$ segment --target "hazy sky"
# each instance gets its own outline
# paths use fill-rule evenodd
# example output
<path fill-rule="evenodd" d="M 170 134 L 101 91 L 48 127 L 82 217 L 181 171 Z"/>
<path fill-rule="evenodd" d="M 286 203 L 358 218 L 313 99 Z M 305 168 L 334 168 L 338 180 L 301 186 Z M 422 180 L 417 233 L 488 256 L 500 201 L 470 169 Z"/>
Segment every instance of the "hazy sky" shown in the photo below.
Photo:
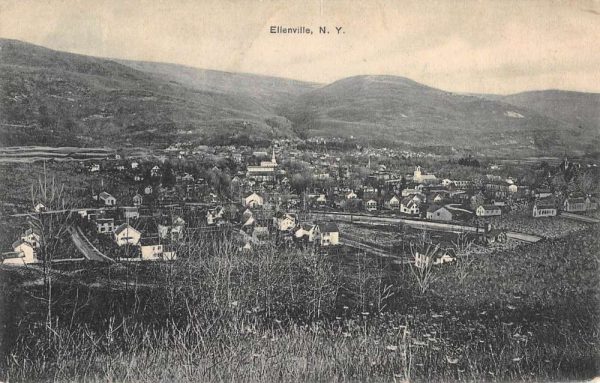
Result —
<path fill-rule="evenodd" d="M 272 75 L 319 82 L 330 82 L 343 77 L 362 74 L 389 74 L 405 76 L 423 83 L 450 91 L 504 93 L 526 90 L 555 88 L 600 92 L 600 1 L 410 1 L 345 1 L 323 0 L 298 1 L 148 0 L 0 0 L 0 37 L 19 39 L 56 49 L 97 56 L 170 62 L 205 68 Z M 313 35 L 286 35 L 268 33 L 272 24 L 287 27 L 304 26 L 315 30 Z M 319 35 L 318 26 L 341 26 L 344 34 Z"/>

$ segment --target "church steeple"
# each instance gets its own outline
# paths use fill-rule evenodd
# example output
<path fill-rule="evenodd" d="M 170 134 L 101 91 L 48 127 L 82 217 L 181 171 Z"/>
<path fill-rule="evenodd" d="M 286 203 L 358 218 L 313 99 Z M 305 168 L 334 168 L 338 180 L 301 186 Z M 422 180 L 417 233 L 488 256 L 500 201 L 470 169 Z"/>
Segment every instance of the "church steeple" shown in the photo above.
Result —
<path fill-rule="evenodd" d="M 272 157 L 271 161 L 275 166 L 277 163 L 275 153 L 274 146 L 272 149 Z"/>

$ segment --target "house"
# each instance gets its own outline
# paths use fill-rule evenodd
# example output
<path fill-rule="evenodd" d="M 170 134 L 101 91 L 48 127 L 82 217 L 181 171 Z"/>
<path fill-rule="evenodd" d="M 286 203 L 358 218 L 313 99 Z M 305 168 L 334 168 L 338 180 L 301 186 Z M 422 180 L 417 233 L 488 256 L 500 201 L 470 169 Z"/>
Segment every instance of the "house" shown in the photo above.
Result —
<path fill-rule="evenodd" d="M 317 231 L 318 230 L 316 225 L 311 224 L 307 223 L 304 223 L 296 228 L 294 232 L 294 236 L 297 240 L 304 239 L 308 241 L 309 242 L 313 242 Z"/>
<path fill-rule="evenodd" d="M 586 197 L 585 204 L 586 202 L 586 210 L 588 211 L 592 211 L 597 210 L 598 207 L 598 203 L 596 199 L 590 197 Z"/>
<path fill-rule="evenodd" d="M 114 228 L 114 219 L 110 218 L 101 218 L 96 220 L 97 233 L 102 234 L 109 234 L 113 232 Z"/>
<path fill-rule="evenodd" d="M 171 241 L 181 241 L 183 238 L 185 222 L 181 217 L 177 217 L 173 222 L 172 227 L 171 225 L 170 233 Z"/>
<path fill-rule="evenodd" d="M 163 249 L 163 245 L 160 244 L 158 238 L 142 238 L 139 242 L 141 257 L 142 260 L 155 260 L 162 259 Z"/>
<path fill-rule="evenodd" d="M 89 170 L 90 168 L 90 172 L 99 172 L 100 170 L 100 165 L 96 163 L 92 163 L 94 164 L 91 164 Z"/>
<path fill-rule="evenodd" d="M 443 202 L 445 198 L 445 194 L 443 193 L 435 193 L 432 199 L 432 202 L 437 204 Z"/>
<path fill-rule="evenodd" d="M 476 215 L 482 217 L 496 216 L 500 216 L 501 214 L 501 208 L 497 206 L 493 205 L 480 205 L 476 210 Z"/>
<path fill-rule="evenodd" d="M 339 229 L 336 223 L 330 222 L 325 223 L 318 223 L 317 227 L 319 242 L 320 246 L 332 246 L 339 245 Z"/>
<path fill-rule="evenodd" d="M 367 201 L 365 205 L 367 211 L 376 211 L 377 209 L 377 203 L 375 200 L 371 199 Z"/>
<path fill-rule="evenodd" d="M 537 218 L 540 217 L 552 217 L 557 215 L 558 211 L 556 204 L 554 200 L 550 198 L 543 200 L 535 200 L 532 212 L 532 216 Z"/>
<path fill-rule="evenodd" d="M 39 230 L 30 228 L 25 231 L 25 233 L 21 236 L 21 240 L 22 240 L 28 243 L 35 249 L 39 248 L 41 244 L 41 234 Z"/>
<path fill-rule="evenodd" d="M 553 195 L 552 191 L 551 191 L 548 189 L 536 189 L 534 192 L 534 197 L 537 198 L 541 199 L 549 197 Z"/>
<path fill-rule="evenodd" d="M 450 221 L 453 219 L 453 215 L 451 211 L 442 206 L 437 205 L 433 204 L 435 205 L 432 205 L 427 209 L 426 218 L 432 220 L 446 221 Z"/>
<path fill-rule="evenodd" d="M 116 204 L 116 198 L 106 192 L 102 192 L 98 195 L 94 195 L 94 199 L 99 201 L 101 202 L 106 206 L 115 206 Z"/>
<path fill-rule="evenodd" d="M 45 205 L 41 203 L 35 204 L 34 211 L 38 213 L 43 212 L 45 212 L 47 210 Z"/>
<path fill-rule="evenodd" d="M 223 207 L 219 206 L 212 209 L 208 210 L 206 215 L 207 221 L 207 225 L 213 225 L 223 218 L 224 211 Z"/>
<path fill-rule="evenodd" d="M 401 201 L 399 197 L 395 195 L 389 199 L 388 204 L 389 208 L 395 210 L 399 209 L 400 207 Z"/>
<path fill-rule="evenodd" d="M 164 239 L 166 239 L 167 238 L 169 234 L 170 226 L 166 225 L 158 224 L 157 226 L 157 230 L 159 238 Z"/>
<path fill-rule="evenodd" d="M 134 177 L 134 181 L 138 182 L 143 180 L 142 176 L 140 175 L 135 175 Z"/>
<path fill-rule="evenodd" d="M 186 182 L 193 182 L 195 181 L 194 176 L 188 173 L 186 173 L 181 177 L 181 181 Z"/>
<path fill-rule="evenodd" d="M 417 215 L 417 217 L 420 213 L 420 203 L 418 199 L 414 199 L 413 197 L 409 196 L 402 199 L 400 207 L 400 211 L 403 213 L 411 215 Z"/>
<path fill-rule="evenodd" d="M 580 197 L 575 198 L 571 197 L 564 200 L 566 201 L 563 204 L 563 209 L 564 211 L 573 212 L 581 212 L 586 210 L 585 198 L 581 197 Z"/>
<path fill-rule="evenodd" d="M 149 185 L 144 188 L 144 193 L 147 195 L 152 194 L 153 190 L 152 186 L 150 185 Z"/>
<path fill-rule="evenodd" d="M 126 220 L 131 219 L 139 219 L 140 214 L 139 213 L 138 208 L 135 206 L 131 207 L 123 207 L 123 216 Z"/>
<path fill-rule="evenodd" d="M 138 192 L 133 198 L 133 205 L 137 207 L 141 206 L 143 202 L 143 197 Z"/>
<path fill-rule="evenodd" d="M 139 163 L 137 161 L 133 161 L 132 163 L 131 161 L 130 167 L 131 165 L 131 169 L 137 169 L 139 167 Z"/>
<path fill-rule="evenodd" d="M 353 192 L 355 191 L 351 191 L 346 195 L 346 199 L 353 199 L 357 198 L 357 194 L 355 193 Z"/>
<path fill-rule="evenodd" d="M 152 177 L 159 177 L 161 174 L 160 167 L 158 165 L 154 165 L 156 166 L 152 167 L 150 173 Z"/>
<path fill-rule="evenodd" d="M 6 258 L 3 260 L 3 264 L 20 265 L 28 264 L 37 262 L 37 260 L 34 247 L 29 243 L 21 239 L 20 239 L 15 242 L 12 245 L 14 252 L 10 258 Z"/>
<path fill-rule="evenodd" d="M 141 236 L 141 232 L 137 230 L 128 224 L 124 223 L 115 228 L 114 233 L 115 242 L 116 242 L 118 246 L 131 245 L 136 245 L 139 243 Z"/>
<path fill-rule="evenodd" d="M 243 202 L 244 206 L 252 208 L 255 207 L 262 206 L 264 203 L 264 198 L 255 192 L 244 198 Z"/>
<path fill-rule="evenodd" d="M 442 186 L 447 187 L 453 184 L 453 181 L 447 178 L 446 178 L 442 180 L 441 183 Z"/>
<path fill-rule="evenodd" d="M 518 186 L 513 183 L 509 185 L 508 188 L 509 193 L 517 193 L 518 191 Z"/>
<path fill-rule="evenodd" d="M 327 201 L 325 194 L 320 194 L 317 198 L 316 200 L 317 204 L 321 205 L 325 205 Z"/>
<path fill-rule="evenodd" d="M 294 228 L 296 224 L 296 216 L 292 214 L 284 213 L 280 213 L 275 217 L 273 218 L 274 224 L 280 232 L 281 231 L 288 231 Z"/>

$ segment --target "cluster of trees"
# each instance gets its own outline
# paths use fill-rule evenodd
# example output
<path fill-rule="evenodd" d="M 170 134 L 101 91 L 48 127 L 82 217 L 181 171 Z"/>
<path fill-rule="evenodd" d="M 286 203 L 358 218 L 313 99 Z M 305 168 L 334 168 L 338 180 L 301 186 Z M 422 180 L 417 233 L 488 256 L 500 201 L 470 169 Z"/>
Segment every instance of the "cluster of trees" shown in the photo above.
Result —
<path fill-rule="evenodd" d="M 470 155 L 467 157 L 463 157 L 461 158 L 457 161 L 459 165 L 465 166 L 476 167 L 480 167 L 480 162 L 476 159 Z"/>

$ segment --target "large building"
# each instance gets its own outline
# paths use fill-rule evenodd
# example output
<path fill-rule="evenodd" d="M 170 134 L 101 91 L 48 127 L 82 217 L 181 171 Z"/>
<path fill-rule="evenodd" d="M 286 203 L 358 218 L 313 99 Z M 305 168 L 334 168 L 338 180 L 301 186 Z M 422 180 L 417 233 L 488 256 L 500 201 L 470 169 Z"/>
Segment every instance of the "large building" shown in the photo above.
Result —
<path fill-rule="evenodd" d="M 427 174 L 423 172 L 420 166 L 417 166 L 414 171 L 413 174 L 413 181 L 417 183 L 422 183 L 435 182 L 437 179 L 435 175 L 431 174 Z"/>
<path fill-rule="evenodd" d="M 270 161 L 261 161 L 259 166 L 248 166 L 247 169 L 246 176 L 250 179 L 257 181 L 268 182 L 275 182 L 277 172 L 276 172 L 278 165 L 276 159 L 275 152 L 273 148 L 272 157 Z"/>

